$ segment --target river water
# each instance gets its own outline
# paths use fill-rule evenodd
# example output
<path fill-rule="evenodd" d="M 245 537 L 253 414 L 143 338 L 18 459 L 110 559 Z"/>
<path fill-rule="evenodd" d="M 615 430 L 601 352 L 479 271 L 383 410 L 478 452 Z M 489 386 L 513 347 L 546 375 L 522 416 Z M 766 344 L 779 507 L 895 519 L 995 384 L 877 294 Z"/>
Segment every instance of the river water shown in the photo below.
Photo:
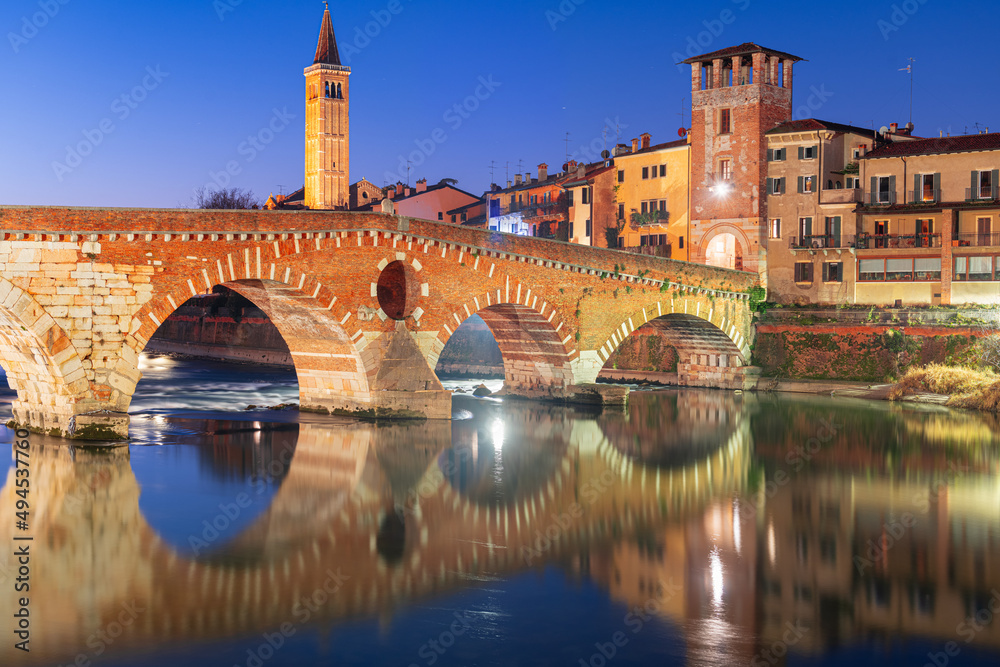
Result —
<path fill-rule="evenodd" d="M 76 446 L 34 435 L 30 439 L 30 528 L 15 530 L 15 471 L 7 456 L 0 465 L 0 665 L 216 666 L 331 665 L 926 665 L 996 664 L 1000 658 L 1000 536 L 1000 441 L 995 418 L 905 405 L 698 390 L 634 392 L 627 412 L 606 412 L 456 396 L 455 421 L 375 426 L 288 411 L 244 409 L 296 401 L 296 376 L 285 371 L 152 357 L 133 404 L 131 444 L 114 448 Z M 30 593 L 16 593 L 15 536 L 30 535 Z M 28 596 L 30 654 L 13 648 L 21 596 Z M 0 427 L 0 441 L 9 448 L 15 434 Z"/>

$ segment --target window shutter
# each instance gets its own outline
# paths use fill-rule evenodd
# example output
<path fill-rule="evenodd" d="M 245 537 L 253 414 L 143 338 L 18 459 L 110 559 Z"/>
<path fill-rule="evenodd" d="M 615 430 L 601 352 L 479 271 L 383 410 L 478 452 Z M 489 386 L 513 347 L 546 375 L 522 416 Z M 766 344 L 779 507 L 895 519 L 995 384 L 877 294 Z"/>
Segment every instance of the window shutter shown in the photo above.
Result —
<path fill-rule="evenodd" d="M 798 187 L 797 192 L 799 193 L 803 193 L 804 189 L 804 177 L 799 175 L 798 180 Z"/>
<path fill-rule="evenodd" d="M 767 160 L 770 162 L 775 160 L 775 151 L 772 149 L 768 149 L 767 152 Z"/>
<path fill-rule="evenodd" d="M 829 263 L 823 263 L 822 280 L 826 283 L 829 279 Z"/>
<path fill-rule="evenodd" d="M 896 194 L 896 178 L 894 175 L 889 177 L 889 193 L 890 191 L 889 199 L 889 203 L 895 203 L 894 199 Z"/>
<path fill-rule="evenodd" d="M 769 195 L 773 193 L 774 192 L 773 187 L 773 185 L 774 179 L 770 178 L 766 178 L 766 193 Z"/>
<path fill-rule="evenodd" d="M 971 174 L 970 198 L 974 199 L 978 198 L 979 190 L 979 171 L 972 171 Z"/>
<path fill-rule="evenodd" d="M 812 225 L 812 219 L 813 218 L 809 217 L 805 219 L 805 223 L 804 227 L 806 236 L 813 236 Z"/>
<path fill-rule="evenodd" d="M 1000 170 L 994 169 L 992 172 L 991 185 L 992 189 L 991 196 L 992 199 L 997 199 L 998 191 L 998 178 L 1000 178 Z"/>
<path fill-rule="evenodd" d="M 941 197 L 940 196 L 940 187 L 941 174 L 936 172 L 933 176 L 933 185 L 934 195 L 935 201 L 939 201 Z"/>
<path fill-rule="evenodd" d="M 836 248 L 841 246 L 840 240 L 841 230 L 841 216 L 836 216 L 831 220 L 833 221 L 832 228 L 829 233 L 835 238 L 833 238 Z"/>
<path fill-rule="evenodd" d="M 874 203 L 878 201 L 878 178 L 874 176 L 871 177 L 870 202 Z"/>
<path fill-rule="evenodd" d="M 800 160 L 804 159 L 804 147 L 799 146 L 801 147 L 798 147 L 798 159 Z"/>
<path fill-rule="evenodd" d="M 911 203 L 922 201 L 923 197 L 922 188 L 922 178 L 920 174 L 915 174 L 914 177 L 913 198 Z"/>
<path fill-rule="evenodd" d="M 779 160 L 782 161 L 786 161 L 787 149 L 783 148 L 779 150 L 780 154 Z"/>
<path fill-rule="evenodd" d="M 786 180 L 784 177 L 780 179 L 780 185 L 779 183 L 780 190 L 780 194 L 784 194 L 786 191 Z"/>

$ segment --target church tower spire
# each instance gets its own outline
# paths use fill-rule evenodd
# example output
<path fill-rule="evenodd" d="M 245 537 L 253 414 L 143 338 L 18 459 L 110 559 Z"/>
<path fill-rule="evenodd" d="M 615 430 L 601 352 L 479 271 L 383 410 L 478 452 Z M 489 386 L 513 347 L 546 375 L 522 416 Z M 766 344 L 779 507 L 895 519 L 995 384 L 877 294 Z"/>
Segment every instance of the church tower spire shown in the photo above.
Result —
<path fill-rule="evenodd" d="M 305 166 L 305 204 L 309 209 L 331 210 L 347 208 L 349 194 L 349 81 L 350 69 L 341 63 L 329 7 L 324 12 L 314 63 L 304 71 L 306 79 L 306 143 Z"/>

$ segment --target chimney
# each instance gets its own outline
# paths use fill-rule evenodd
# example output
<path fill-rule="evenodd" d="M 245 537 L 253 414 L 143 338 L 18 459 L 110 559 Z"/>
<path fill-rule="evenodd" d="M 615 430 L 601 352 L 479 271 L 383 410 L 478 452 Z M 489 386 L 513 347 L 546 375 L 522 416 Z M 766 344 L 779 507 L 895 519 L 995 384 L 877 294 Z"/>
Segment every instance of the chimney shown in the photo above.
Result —
<path fill-rule="evenodd" d="M 548 176 L 547 171 L 548 165 L 544 163 L 538 165 L 538 180 L 541 182 L 547 180 Z"/>
<path fill-rule="evenodd" d="M 577 177 L 580 178 L 584 178 L 586 175 L 586 165 L 584 164 L 579 164 L 577 168 Z"/>
<path fill-rule="evenodd" d="M 866 155 L 867 151 L 867 144 L 861 144 L 859 147 L 859 157 L 862 157 Z"/>
<path fill-rule="evenodd" d="M 513 185 L 511 181 L 509 180 L 508 179 L 506 189 L 510 189 L 512 186 Z"/>
<path fill-rule="evenodd" d="M 628 154 L 628 146 L 625 144 L 618 143 L 613 152 L 615 157 Z"/>
<path fill-rule="evenodd" d="M 421 193 L 427 191 L 427 182 L 426 178 L 416 181 L 416 193 Z"/>
<path fill-rule="evenodd" d="M 393 184 L 393 186 L 388 186 L 386 189 L 386 197 L 390 199 L 394 198 L 396 194 L 396 188 Z"/>
<path fill-rule="evenodd" d="M 641 149 L 647 149 L 650 147 L 651 137 L 650 133 L 645 133 L 641 135 Z"/>
<path fill-rule="evenodd" d="M 530 172 L 526 172 L 525 175 L 525 183 L 529 185 L 532 181 Z"/>
<path fill-rule="evenodd" d="M 897 134 L 898 127 L 898 123 L 894 122 L 892 123 L 891 123 L 889 127 L 891 135 L 892 134 Z"/>
<path fill-rule="evenodd" d="M 633 138 L 631 143 L 632 145 L 632 153 L 634 153 L 638 152 L 639 148 L 639 139 L 635 138 Z"/>
<path fill-rule="evenodd" d="M 520 174 L 515 174 L 515 185 L 519 187 L 522 183 L 522 175 Z"/>
<path fill-rule="evenodd" d="M 579 163 L 574 160 L 570 160 L 566 165 L 566 171 L 568 175 L 571 172 L 575 172 Z"/>

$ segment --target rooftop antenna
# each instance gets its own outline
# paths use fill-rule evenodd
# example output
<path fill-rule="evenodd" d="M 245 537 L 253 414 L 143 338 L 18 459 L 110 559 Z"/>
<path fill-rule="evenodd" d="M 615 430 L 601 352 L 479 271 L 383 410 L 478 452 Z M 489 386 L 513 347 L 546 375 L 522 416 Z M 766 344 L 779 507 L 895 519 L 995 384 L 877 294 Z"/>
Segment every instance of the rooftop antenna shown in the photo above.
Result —
<path fill-rule="evenodd" d="M 913 64 L 916 60 L 912 57 L 907 59 L 910 63 L 904 68 L 900 68 L 899 72 L 900 71 L 907 71 L 910 75 L 910 102 L 909 123 L 912 123 L 913 95 Z"/>
<path fill-rule="evenodd" d="M 490 166 L 491 182 L 491 187 L 495 182 L 495 160 L 491 160 Z"/>
<path fill-rule="evenodd" d="M 570 157 L 569 145 L 570 141 L 570 132 L 567 131 L 565 141 L 566 147 L 565 156 L 565 160 L 568 164 Z"/>
<path fill-rule="evenodd" d="M 685 113 L 685 105 L 686 97 L 682 97 L 680 117 L 681 117 L 681 128 L 686 127 L 685 118 L 686 114 Z"/>
<path fill-rule="evenodd" d="M 411 166 L 412 162 L 408 160 L 407 163 L 407 179 L 406 184 L 408 188 L 410 184 L 410 176 Z"/>
<path fill-rule="evenodd" d="M 506 163 L 506 179 L 505 179 L 508 184 L 510 183 L 510 178 L 509 171 L 510 163 L 508 160 Z"/>
<path fill-rule="evenodd" d="M 518 172 L 523 174 L 523 159 L 519 159 L 518 164 Z"/>

